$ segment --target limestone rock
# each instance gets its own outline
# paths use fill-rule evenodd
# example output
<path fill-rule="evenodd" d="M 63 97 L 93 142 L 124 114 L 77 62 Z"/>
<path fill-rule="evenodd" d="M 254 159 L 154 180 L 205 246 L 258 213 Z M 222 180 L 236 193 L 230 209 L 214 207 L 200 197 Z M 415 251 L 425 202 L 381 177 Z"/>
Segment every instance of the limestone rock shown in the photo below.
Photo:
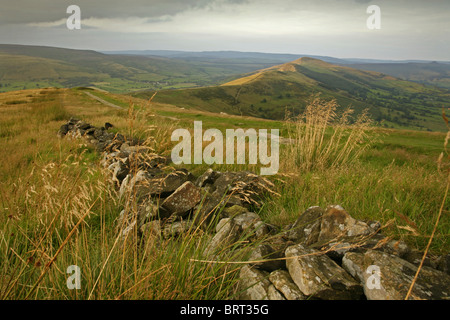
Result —
<path fill-rule="evenodd" d="M 256 213 L 251 212 L 247 212 L 238 215 L 233 218 L 234 222 L 241 227 L 243 232 L 245 232 L 248 238 L 253 241 L 264 238 L 266 236 L 270 233 L 270 227 L 264 223 L 261 219 Z"/>
<path fill-rule="evenodd" d="M 138 217 L 139 225 L 141 225 L 146 222 L 148 221 L 167 218 L 171 215 L 162 207 L 158 206 L 158 205 L 153 199 L 149 198 L 148 198 L 138 205 Z"/>
<path fill-rule="evenodd" d="M 177 215 L 182 216 L 188 211 L 194 208 L 196 204 L 200 202 L 201 198 L 201 194 L 199 189 L 192 182 L 188 181 L 184 183 L 162 202 L 161 206 L 171 213 Z"/>
<path fill-rule="evenodd" d="M 248 212 L 248 209 L 238 205 L 232 205 L 234 206 L 224 208 L 223 210 L 223 214 L 227 217 L 234 217 L 240 214 L 242 214 Z"/>
<path fill-rule="evenodd" d="M 244 206 L 248 207 L 253 205 L 256 206 L 261 206 L 260 196 L 265 192 L 270 192 L 273 185 L 270 181 L 253 173 L 244 171 L 245 172 L 223 172 L 216 178 L 212 186 L 212 190 L 220 196 L 220 197 L 226 194 L 232 194 L 236 198 L 240 200 Z M 235 202 L 232 204 L 239 204 Z"/>
<path fill-rule="evenodd" d="M 268 293 L 268 299 L 271 300 L 286 300 L 284 296 L 279 292 L 273 284 L 270 284 L 267 291 Z"/>
<path fill-rule="evenodd" d="M 238 215 L 233 218 L 234 222 L 241 227 L 244 232 L 248 229 L 253 227 L 255 223 L 261 221 L 261 218 L 255 213 L 251 212 L 247 212 Z"/>
<path fill-rule="evenodd" d="M 156 176 L 150 175 L 146 169 L 147 175 L 146 179 L 139 182 L 136 188 L 137 194 L 142 195 L 149 195 L 165 197 L 170 194 L 174 192 L 179 188 L 185 183 L 188 182 L 191 177 L 189 174 L 184 171 L 180 170 L 167 174 L 160 174 Z M 192 183 L 190 184 L 195 187 Z M 197 189 L 195 188 L 189 188 L 192 189 Z"/>
<path fill-rule="evenodd" d="M 129 236 L 132 235 L 135 228 L 137 224 L 137 221 L 135 220 L 133 221 L 131 221 L 122 231 L 122 238 L 125 239 Z"/>
<path fill-rule="evenodd" d="M 284 297 L 288 300 L 305 300 L 305 297 L 298 287 L 293 281 L 288 272 L 284 270 L 275 270 L 269 274 L 269 279 L 278 291 L 282 293 Z"/>
<path fill-rule="evenodd" d="M 231 219 L 227 218 L 218 222 L 217 228 L 217 232 L 211 240 L 205 250 L 205 255 L 210 256 L 214 256 L 219 255 L 223 253 L 225 249 L 227 249 L 232 245 L 238 241 L 242 233 L 242 228 Z"/>
<path fill-rule="evenodd" d="M 60 128 L 57 134 L 57 135 L 59 138 L 63 138 L 69 131 L 70 129 L 69 124 L 63 124 Z"/>
<path fill-rule="evenodd" d="M 341 206 L 333 205 L 328 207 L 322 217 L 319 236 L 317 241 L 328 241 L 330 240 L 348 236 L 351 237 L 363 235 L 369 235 L 373 230 L 364 222 L 352 218 Z"/>
<path fill-rule="evenodd" d="M 269 236 L 271 233 L 273 229 L 273 226 L 267 224 L 262 221 L 257 221 L 253 226 L 253 231 L 252 240 L 258 240 L 263 239 Z"/>
<path fill-rule="evenodd" d="M 269 288 L 272 284 L 268 279 L 268 273 L 251 267 L 245 264 L 241 269 L 239 277 L 239 289 L 241 292 L 238 299 L 245 300 L 269 300 Z"/>
<path fill-rule="evenodd" d="M 208 184 L 213 184 L 217 178 L 220 174 L 221 173 L 213 170 L 214 169 L 208 168 L 202 175 L 198 177 L 195 183 L 196 186 L 201 188 L 206 186 Z"/>
<path fill-rule="evenodd" d="M 254 249 L 251 253 L 248 259 L 250 261 L 261 261 L 251 264 L 262 270 L 268 271 L 270 272 L 279 269 L 283 268 L 285 265 L 285 260 L 277 260 L 283 256 L 278 252 L 276 252 L 272 246 L 268 244 L 261 244 Z"/>
<path fill-rule="evenodd" d="M 321 221 L 324 210 L 319 207 L 315 206 L 309 208 L 304 212 L 300 216 L 293 225 L 291 230 L 287 233 L 288 239 L 294 242 L 304 244 L 308 246 L 318 241 L 320 230 Z"/>
<path fill-rule="evenodd" d="M 364 255 L 364 263 L 361 267 L 361 270 L 366 270 L 371 266 L 375 266 L 379 271 L 379 286 L 374 286 L 372 281 L 374 277 L 372 273 L 364 272 L 364 290 L 366 297 L 370 300 L 404 300 L 415 275 L 418 267 L 395 255 L 375 250 L 368 250 Z M 409 299 L 446 300 L 450 299 L 450 276 L 438 270 L 423 266 L 420 272 Z"/>
<path fill-rule="evenodd" d="M 444 255 L 438 258 L 436 262 L 437 262 L 437 269 L 446 273 L 449 275 L 450 275 L 450 254 L 446 254 L 448 255 Z"/>
<path fill-rule="evenodd" d="M 359 299 L 362 294 L 362 288 L 358 282 L 354 279 L 337 264 L 327 256 L 318 251 L 306 248 L 299 244 L 286 248 L 286 262 L 287 268 L 294 282 L 299 288 L 303 294 L 310 297 L 328 300 L 340 300 Z"/>
<path fill-rule="evenodd" d="M 347 252 L 344 256 L 342 260 L 342 267 L 351 275 L 356 279 L 360 281 L 363 285 L 364 283 L 364 274 L 365 270 L 363 269 L 364 267 L 364 254 L 362 253 L 351 252 Z"/>
<path fill-rule="evenodd" d="M 206 195 L 202 195 L 202 200 L 197 205 L 194 210 L 196 213 L 193 219 L 195 224 L 200 226 L 204 229 L 208 229 L 216 218 L 219 219 L 225 216 L 219 213 L 223 210 L 223 205 L 220 198 L 215 197 L 208 193 L 204 194 Z"/>

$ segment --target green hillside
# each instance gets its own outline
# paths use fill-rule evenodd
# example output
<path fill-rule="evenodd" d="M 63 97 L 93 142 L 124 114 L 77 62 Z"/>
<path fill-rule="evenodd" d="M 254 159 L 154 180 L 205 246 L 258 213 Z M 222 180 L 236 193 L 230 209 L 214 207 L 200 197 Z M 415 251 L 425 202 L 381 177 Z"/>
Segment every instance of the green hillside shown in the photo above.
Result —
<path fill-rule="evenodd" d="M 223 61 L 219 63 L 208 61 L 187 61 L 179 59 L 152 56 L 105 54 L 90 50 L 78 50 L 38 46 L 12 45 L 0 45 L 0 92 L 53 86 L 58 87 L 93 86 L 115 93 L 123 93 L 137 90 L 150 89 L 157 90 L 161 89 L 194 87 L 219 84 L 234 76 L 274 65 L 268 61 L 262 60 L 255 62 L 240 59 Z"/>
<path fill-rule="evenodd" d="M 245 75 L 241 78 L 224 84 L 220 86 L 179 90 L 165 90 L 159 91 L 155 98 L 155 102 L 167 103 L 182 107 L 234 114 L 254 116 L 270 119 L 284 119 L 287 110 L 294 115 L 302 112 L 312 95 L 320 93 L 323 98 L 328 99 L 335 98 L 339 104 L 344 107 L 350 106 L 358 113 L 365 109 L 369 110 L 373 118 L 385 127 L 438 131 L 445 130 L 441 115 L 442 107 L 450 103 L 450 94 L 448 90 L 435 88 L 416 83 L 398 79 L 380 73 L 355 69 L 331 64 L 312 58 L 302 58 L 292 62 L 269 68 Z M 154 91 L 134 93 L 140 97 L 149 97 L 153 95 Z"/>
<path fill-rule="evenodd" d="M 356 64 L 350 64 L 349 66 L 357 69 L 374 71 L 384 73 L 398 78 L 444 88 L 450 89 L 450 64 L 446 63 L 431 62 L 429 63 L 417 63 L 412 62 L 408 63 L 378 63 Z"/>

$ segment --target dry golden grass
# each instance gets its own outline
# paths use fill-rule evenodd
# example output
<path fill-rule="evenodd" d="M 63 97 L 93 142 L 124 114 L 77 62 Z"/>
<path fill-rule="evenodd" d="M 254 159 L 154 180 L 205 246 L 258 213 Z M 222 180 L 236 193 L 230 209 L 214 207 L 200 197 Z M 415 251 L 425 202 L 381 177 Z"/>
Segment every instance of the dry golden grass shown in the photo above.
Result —
<path fill-rule="evenodd" d="M 293 119 L 288 118 L 286 122 L 290 139 L 294 143 L 290 143 L 285 150 L 285 154 L 281 155 L 282 171 L 286 173 L 294 173 L 307 172 L 313 169 L 322 169 L 339 166 L 355 160 L 362 154 L 368 145 L 368 139 L 374 136 L 368 134 L 372 122 L 366 113 L 360 114 L 353 123 L 350 123 L 350 118 L 353 111 L 349 108 L 340 115 L 336 111 L 338 106 L 335 100 L 327 101 L 323 100 L 316 96 L 311 101 L 303 114 Z"/>
<path fill-rule="evenodd" d="M 206 259 L 201 253 L 208 243 L 208 236 L 194 230 L 177 241 L 162 240 L 153 245 L 141 241 L 134 231 L 125 242 L 117 231 L 116 218 L 130 199 L 119 199 L 105 172 L 98 167 L 99 155 L 81 141 L 59 140 L 56 136 L 57 129 L 73 115 L 96 126 L 101 126 L 106 122 L 114 123 L 114 130 L 147 139 L 148 145 L 158 153 L 167 152 L 172 144 L 170 134 L 175 127 L 173 122 L 154 117 L 154 105 L 148 101 L 130 100 L 129 109 L 118 110 L 103 105 L 76 90 L 60 89 L 46 89 L 0 94 L 0 299 L 227 299 L 236 294 L 234 285 L 240 265 L 233 265 L 195 262 Z M 347 123 L 349 112 L 340 117 L 336 113 L 336 103 L 314 100 L 304 117 L 288 122 L 289 131 L 296 144 L 286 146 L 286 153 L 281 153 L 281 172 L 298 174 L 282 186 L 280 195 L 267 204 L 261 213 L 270 222 L 280 221 L 281 226 L 291 222 L 306 208 L 312 205 L 342 204 L 355 218 L 379 219 L 384 222 L 403 215 L 392 225 L 393 233 L 422 249 L 433 231 L 435 250 L 446 250 L 448 246 L 448 212 L 445 207 L 439 212 L 443 198 L 442 175 L 424 167 L 411 165 L 400 167 L 393 164 L 377 171 L 362 163 L 352 163 L 364 150 L 370 122 L 363 118 L 352 124 Z M 66 267 L 76 264 L 82 269 L 82 290 L 68 290 L 66 286 Z M 395 155 L 409 161 L 410 156 L 400 149 Z M 413 233 L 401 227 L 410 226 L 411 220 L 417 227 Z M 433 229 L 439 213 L 443 213 L 438 228 Z M 443 170 L 448 155 L 446 152 L 441 160 Z"/>
<path fill-rule="evenodd" d="M 158 120 L 156 128 L 150 102 L 139 105 L 130 104 L 129 110 L 118 110 L 98 104 L 79 91 L 50 89 L 0 94 L 0 110 L 3 114 L 0 125 L 7 124 L 11 132 L 0 139 L 0 162 L 2 178 L 0 182 L 0 281 L 0 299 L 224 299 L 232 295 L 233 276 L 239 269 L 231 270 L 226 266 L 192 263 L 190 258 L 201 259 L 208 239 L 195 233 L 187 234 L 179 241 L 166 240 L 157 242 L 153 245 L 142 243 L 136 232 L 132 232 L 125 242 L 116 226 L 116 219 L 123 208 L 131 199 L 119 199 L 107 173 L 97 165 L 101 157 L 81 140 L 59 139 L 56 134 L 59 126 L 73 116 L 100 127 L 106 122 L 114 123 L 114 130 L 147 139 L 147 143 L 157 152 L 164 151 L 170 144 L 171 123 Z M 80 266 L 82 274 L 82 290 L 68 290 L 66 268 L 71 265 Z M 29 103 L 5 104 L 2 101 L 19 101 L 29 98 Z M 31 144 L 26 142 L 35 139 Z"/>
<path fill-rule="evenodd" d="M 242 85 L 252 81 L 256 79 L 261 75 L 262 75 L 262 72 L 257 72 L 257 73 L 241 78 L 233 80 L 224 84 L 221 85 L 223 86 L 227 86 Z"/>

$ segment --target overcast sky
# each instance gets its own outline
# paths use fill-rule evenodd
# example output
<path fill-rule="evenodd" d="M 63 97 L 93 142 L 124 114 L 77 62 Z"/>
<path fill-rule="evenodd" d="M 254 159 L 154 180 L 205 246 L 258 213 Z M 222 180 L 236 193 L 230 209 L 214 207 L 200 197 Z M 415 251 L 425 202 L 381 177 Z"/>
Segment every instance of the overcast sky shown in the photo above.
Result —
<path fill-rule="evenodd" d="M 80 49 L 107 50 L 170 50 L 203 51 L 227 50 L 324 55 L 345 58 L 450 60 L 450 0 L 226 0 L 69 0 L 0 0 L 0 43 L 43 45 Z M 65 24 L 70 14 L 66 13 L 68 5 L 77 4 L 81 10 L 81 30 L 69 30 Z M 368 5 L 378 5 L 381 10 L 381 30 L 369 30 L 365 22 L 371 15 L 366 12 Z"/>

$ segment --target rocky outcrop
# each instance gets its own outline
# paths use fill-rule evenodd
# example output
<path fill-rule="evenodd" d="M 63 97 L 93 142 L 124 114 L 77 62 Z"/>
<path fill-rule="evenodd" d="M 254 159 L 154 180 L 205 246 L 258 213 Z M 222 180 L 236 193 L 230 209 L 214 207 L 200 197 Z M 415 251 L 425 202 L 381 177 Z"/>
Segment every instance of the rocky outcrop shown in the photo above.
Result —
<path fill-rule="evenodd" d="M 185 169 L 175 169 L 169 166 L 170 160 L 154 153 L 139 141 L 110 131 L 115 127 L 107 122 L 104 127 L 98 128 L 77 119 L 70 119 L 58 132 L 59 137 L 84 138 L 103 154 L 101 165 L 109 171 L 111 180 L 116 187 L 124 207 L 117 220 L 117 229 L 125 240 L 134 234 L 140 236 L 146 253 L 150 247 L 159 246 L 163 240 L 174 241 L 194 230 L 201 230 L 208 241 L 203 253 L 207 263 L 232 261 L 241 265 L 237 289 L 239 298 L 252 300 L 359 299 L 388 300 L 404 299 L 410 287 L 423 254 L 411 249 L 403 242 L 385 237 L 380 230 L 380 222 L 356 220 L 340 205 L 330 205 L 325 208 L 313 206 L 301 213 L 293 224 L 288 226 L 275 226 L 265 223 L 255 211 L 263 204 L 261 195 L 273 193 L 273 185 L 269 180 L 249 172 L 221 172 L 208 169 L 197 178 Z M 450 299 L 449 254 L 435 259 L 426 259 L 413 288 L 410 299 Z"/>

